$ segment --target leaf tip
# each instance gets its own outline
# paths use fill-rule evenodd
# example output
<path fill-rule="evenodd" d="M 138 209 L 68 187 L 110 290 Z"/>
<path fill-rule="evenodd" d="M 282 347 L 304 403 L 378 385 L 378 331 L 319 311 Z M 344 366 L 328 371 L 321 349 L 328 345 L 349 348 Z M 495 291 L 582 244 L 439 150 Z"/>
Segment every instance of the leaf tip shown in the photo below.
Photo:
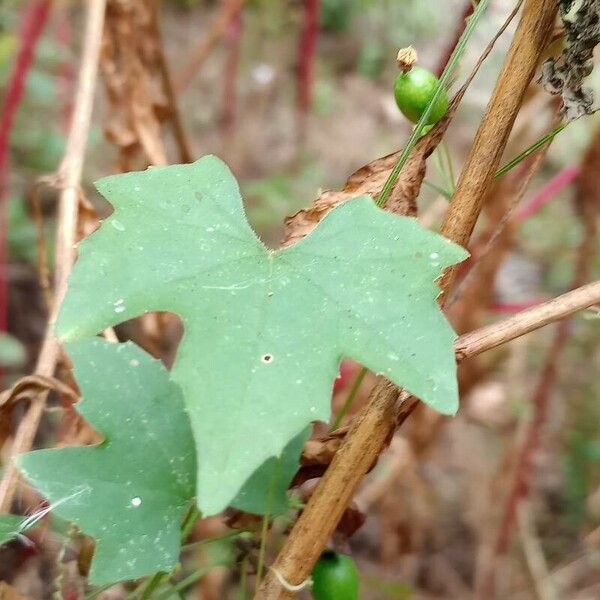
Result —
<path fill-rule="evenodd" d="M 455 395 L 449 400 L 445 397 L 443 402 L 430 403 L 430 406 L 445 416 L 454 417 L 458 413 L 459 407 L 459 403 L 457 395 Z"/>

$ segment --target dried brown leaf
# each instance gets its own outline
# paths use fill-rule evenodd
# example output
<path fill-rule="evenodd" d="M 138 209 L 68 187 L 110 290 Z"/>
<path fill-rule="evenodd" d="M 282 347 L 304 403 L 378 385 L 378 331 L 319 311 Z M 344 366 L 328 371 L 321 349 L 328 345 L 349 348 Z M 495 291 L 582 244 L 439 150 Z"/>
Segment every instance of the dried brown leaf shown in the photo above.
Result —
<path fill-rule="evenodd" d="M 289 246 L 309 234 L 329 211 L 351 198 L 366 194 L 376 199 L 388 177 L 401 155 L 401 150 L 368 163 L 352 173 L 341 190 L 329 190 L 321 193 L 311 207 L 301 210 L 285 219 L 284 237 L 282 247 Z M 415 216 L 417 212 L 416 202 L 426 171 L 426 160 L 439 144 L 449 125 L 466 88 L 461 88 L 451 104 L 444 118 L 426 135 L 419 140 L 401 171 L 396 184 L 385 205 L 386 209 L 396 214 L 411 216 Z"/>
<path fill-rule="evenodd" d="M 341 445 L 349 427 L 338 428 L 335 432 L 309 440 L 305 443 L 301 457 L 301 464 L 304 466 L 328 465 Z"/>
<path fill-rule="evenodd" d="M 10 433 L 10 417 L 13 410 L 18 403 L 23 400 L 32 400 L 41 393 L 50 390 L 54 390 L 76 401 L 78 397 L 74 390 L 56 378 L 37 375 L 31 375 L 19 379 L 11 388 L 0 393 L 0 447 L 3 445 Z"/>
<path fill-rule="evenodd" d="M 105 127 L 107 138 L 119 148 L 121 170 L 132 170 L 136 156 L 142 150 L 146 164 L 167 164 L 167 157 L 163 137 L 163 122 L 171 118 L 173 110 L 166 96 L 162 80 L 164 76 L 159 35 L 156 28 L 155 3 L 145 0 L 133 3 L 110 0 L 107 7 L 107 18 L 100 65 L 102 70 L 110 106 L 110 119 Z"/>
<path fill-rule="evenodd" d="M 225 511 L 224 520 L 226 526 L 231 529 L 235 529 L 253 531 L 259 531 L 262 525 L 262 516 L 249 513 L 236 509 L 230 507 Z"/>
<path fill-rule="evenodd" d="M 353 536 L 356 531 L 366 522 L 366 514 L 359 509 L 355 503 L 352 503 L 344 512 L 336 528 L 335 534 L 339 535 L 346 540 Z"/>

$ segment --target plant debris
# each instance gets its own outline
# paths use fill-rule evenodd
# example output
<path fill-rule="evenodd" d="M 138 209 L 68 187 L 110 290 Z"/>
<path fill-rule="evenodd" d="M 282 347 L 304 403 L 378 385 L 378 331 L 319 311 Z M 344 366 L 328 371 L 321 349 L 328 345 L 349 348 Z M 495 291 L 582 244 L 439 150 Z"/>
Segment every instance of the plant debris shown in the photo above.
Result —
<path fill-rule="evenodd" d="M 547 60 L 543 66 L 540 81 L 549 93 L 562 96 L 562 112 L 567 122 L 594 113 L 593 104 L 594 99 L 592 90 L 584 85 L 585 78 L 593 71 L 593 51 L 600 41 L 600 0 L 559 0 L 560 15 L 565 28 L 565 46 L 560 57 Z"/>

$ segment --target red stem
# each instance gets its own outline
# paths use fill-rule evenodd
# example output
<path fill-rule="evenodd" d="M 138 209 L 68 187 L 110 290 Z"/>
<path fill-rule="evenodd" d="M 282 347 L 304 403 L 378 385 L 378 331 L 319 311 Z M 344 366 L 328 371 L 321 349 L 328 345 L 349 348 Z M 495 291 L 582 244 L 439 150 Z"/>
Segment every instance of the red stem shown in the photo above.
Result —
<path fill-rule="evenodd" d="M 299 43 L 299 61 L 298 72 L 297 105 L 299 111 L 303 114 L 307 113 L 312 105 L 314 74 L 314 67 L 319 29 L 320 0 L 304 0 L 305 17 L 304 24 Z"/>
<path fill-rule="evenodd" d="M 564 189 L 569 185 L 579 176 L 580 168 L 578 165 L 571 165 L 563 169 L 553 177 L 532 197 L 517 210 L 515 216 L 516 219 L 524 220 L 535 214 L 547 203 L 554 198 Z"/>
<path fill-rule="evenodd" d="M 8 152 L 11 133 L 17 111 L 22 99 L 28 73 L 34 58 L 36 45 L 46 22 L 50 5 L 50 0 L 39 0 L 29 4 L 23 14 L 21 27 L 19 35 L 20 46 L 7 87 L 4 104 L 0 118 L 0 331 L 6 331 L 8 310 L 7 243 L 9 179 L 8 166 Z"/>
<path fill-rule="evenodd" d="M 545 300 L 537 298 L 532 300 L 519 302 L 503 302 L 495 303 L 490 306 L 490 311 L 497 313 L 516 313 L 527 309 L 537 305 Z"/>

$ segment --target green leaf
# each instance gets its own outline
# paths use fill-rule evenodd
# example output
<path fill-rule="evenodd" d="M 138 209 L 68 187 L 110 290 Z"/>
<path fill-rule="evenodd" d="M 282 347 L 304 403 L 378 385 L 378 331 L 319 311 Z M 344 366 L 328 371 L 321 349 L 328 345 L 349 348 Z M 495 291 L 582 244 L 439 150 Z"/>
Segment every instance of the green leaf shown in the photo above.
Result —
<path fill-rule="evenodd" d="M 67 345 L 84 399 L 77 405 L 78 411 L 104 435 L 104 442 L 94 447 L 73 447 L 35 451 L 18 457 L 17 464 L 31 482 L 49 499 L 58 515 L 75 523 L 86 533 L 96 538 L 97 544 L 90 574 L 91 583 L 97 585 L 135 578 L 157 571 L 169 571 L 175 566 L 179 555 L 181 519 L 194 493 L 194 449 L 189 424 L 178 387 L 171 382 L 163 365 L 132 344 L 111 344 L 97 338 Z"/>
<path fill-rule="evenodd" d="M 15 337 L 5 332 L 0 332 L 0 366 L 7 367 L 17 367 L 23 364 L 26 359 L 26 352 L 22 343 Z"/>
<path fill-rule="evenodd" d="M 298 458 L 306 441 L 310 436 L 312 427 L 307 427 L 290 441 L 283 451 L 281 457 L 271 457 L 254 472 L 231 503 L 233 507 L 249 513 L 277 515 L 283 513 L 288 510 L 289 506 L 287 499 L 287 493 L 289 486 L 299 467 L 299 462 Z"/>
<path fill-rule="evenodd" d="M 15 538 L 20 534 L 27 529 L 26 525 L 29 518 L 23 516 L 8 514 L 0 515 L 0 547 Z"/>
<path fill-rule="evenodd" d="M 116 210 L 100 229 L 81 244 L 79 259 L 71 276 L 69 290 L 57 324 L 57 332 L 65 341 L 92 335 L 105 328 L 150 311 L 170 311 L 181 316 L 186 330 L 171 375 L 182 388 L 198 449 L 197 504 L 205 515 L 218 513 L 228 505 L 251 474 L 269 458 L 280 455 L 286 445 L 312 421 L 329 419 L 331 390 L 342 357 L 349 356 L 374 371 L 382 373 L 435 408 L 449 414 L 457 410 L 457 391 L 452 343 L 455 336 L 438 307 L 436 278 L 448 266 L 466 258 L 466 251 L 421 226 L 415 219 L 396 216 L 377 208 L 369 196 L 358 197 L 335 208 L 309 236 L 293 246 L 277 252 L 265 248 L 247 224 L 237 183 L 224 163 L 210 155 L 191 165 L 176 165 L 105 178 L 96 185 Z"/>

